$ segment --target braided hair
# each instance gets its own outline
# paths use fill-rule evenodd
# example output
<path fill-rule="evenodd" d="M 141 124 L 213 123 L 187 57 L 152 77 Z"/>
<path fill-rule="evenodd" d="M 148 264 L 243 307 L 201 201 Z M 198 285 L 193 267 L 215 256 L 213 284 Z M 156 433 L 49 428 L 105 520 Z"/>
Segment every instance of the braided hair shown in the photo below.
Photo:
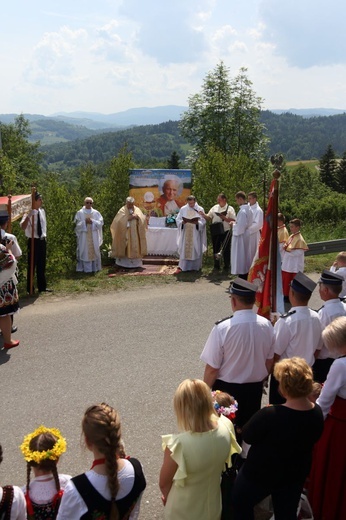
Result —
<path fill-rule="evenodd" d="M 111 494 L 111 504 L 110 520 L 118 520 L 119 516 L 115 501 L 119 487 L 118 476 L 118 466 L 116 454 L 119 448 L 121 439 L 120 420 L 118 412 L 106 403 L 102 403 L 88 408 L 85 413 L 82 422 L 82 429 L 88 443 L 93 444 L 104 456 L 109 489 Z"/>
<path fill-rule="evenodd" d="M 38 463 L 31 461 L 27 461 L 27 477 L 26 492 L 29 496 L 30 475 L 32 466 L 33 467 L 52 473 L 53 475 L 56 487 L 58 494 L 60 491 L 60 483 L 58 475 L 57 466 L 57 460 L 46 459 Z M 47 433 L 42 433 L 32 438 L 30 442 L 29 447 L 31 451 L 46 451 L 52 449 L 57 441 L 57 438 L 51 433 L 45 432 Z"/>

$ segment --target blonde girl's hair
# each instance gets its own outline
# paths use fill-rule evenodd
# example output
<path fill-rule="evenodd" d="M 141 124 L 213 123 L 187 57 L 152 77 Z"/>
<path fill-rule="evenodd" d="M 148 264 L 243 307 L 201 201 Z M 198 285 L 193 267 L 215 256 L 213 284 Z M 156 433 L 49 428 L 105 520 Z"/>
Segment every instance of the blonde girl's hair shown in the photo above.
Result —
<path fill-rule="evenodd" d="M 274 367 L 274 377 L 279 381 L 279 388 L 285 397 L 286 396 L 292 398 L 308 397 L 312 393 L 313 387 L 313 375 L 311 367 L 308 364 L 303 358 L 294 357 L 289 359 L 284 359 L 278 362 Z"/>
<path fill-rule="evenodd" d="M 342 316 L 335 319 L 323 330 L 322 335 L 323 342 L 332 353 L 339 354 L 346 349 L 346 316 Z"/>
<path fill-rule="evenodd" d="M 108 484 L 111 494 L 111 507 L 110 520 L 118 520 L 119 516 L 115 501 L 117 493 L 119 488 L 118 475 L 117 453 L 120 447 L 121 435 L 121 428 L 119 415 L 115 409 L 105 403 L 90 406 L 85 413 L 82 422 L 82 429 L 87 442 L 94 445 L 104 456 L 106 461 L 106 469 L 108 480 Z"/>
<path fill-rule="evenodd" d="M 179 429 L 183 431 L 202 432 L 207 431 L 213 428 L 212 420 L 218 417 L 213 405 L 210 389 L 206 383 L 198 379 L 185 379 L 178 387 L 175 393 L 173 403 Z"/>

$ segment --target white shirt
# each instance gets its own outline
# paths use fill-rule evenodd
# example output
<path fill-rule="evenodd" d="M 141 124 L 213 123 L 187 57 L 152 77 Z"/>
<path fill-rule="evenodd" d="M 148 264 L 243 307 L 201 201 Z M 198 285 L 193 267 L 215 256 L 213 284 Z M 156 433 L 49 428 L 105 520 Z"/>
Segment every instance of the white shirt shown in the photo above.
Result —
<path fill-rule="evenodd" d="M 26 504 L 24 495 L 21 489 L 17 486 L 13 486 L 14 494 L 13 501 L 11 509 L 10 520 L 27 520 Z M 3 497 L 3 489 L 4 488 L 0 487 L 0 503 Z"/>
<path fill-rule="evenodd" d="M 342 357 L 335 360 L 331 366 L 328 373 L 327 378 L 323 386 L 321 393 L 316 402 L 321 407 L 324 417 L 326 417 L 334 401 L 336 396 L 346 399 L 346 357 Z"/>
<path fill-rule="evenodd" d="M 314 352 L 321 349 L 323 344 L 321 335 L 322 330 L 318 314 L 310 309 L 306 306 L 298 306 L 292 307 L 289 314 L 283 317 L 279 318 L 274 327 L 275 337 L 275 354 L 279 355 L 281 359 L 290 358 L 296 356 L 304 358 L 311 367 L 315 361 Z"/>
<path fill-rule="evenodd" d="M 52 501 L 57 492 L 55 481 L 52 473 L 36 477 L 30 481 L 29 492 L 30 497 L 31 501 L 37 504 L 46 504 Z M 61 489 L 64 489 L 69 481 L 72 477 L 70 475 L 60 474 L 58 475 Z M 26 490 L 26 486 L 22 486 L 22 490 L 25 494 Z"/>
<path fill-rule="evenodd" d="M 3 239 L 5 237 L 12 241 L 13 243 L 11 247 L 11 251 L 13 255 L 15 258 L 19 258 L 22 254 L 22 251 L 18 243 L 16 236 L 12 234 L 8 233 L 4 230 L 1 230 L 1 239 Z"/>
<path fill-rule="evenodd" d="M 342 290 L 340 294 L 339 295 L 340 298 L 342 298 L 346 296 L 346 267 L 341 267 L 337 269 L 335 266 L 331 266 L 330 269 L 331 272 L 335 272 L 336 273 L 344 278 L 344 280 L 342 284 Z"/>
<path fill-rule="evenodd" d="M 40 239 L 46 238 L 47 234 L 47 227 L 45 209 L 41 208 L 37 210 L 40 214 L 40 218 L 42 233 L 41 237 L 38 236 L 37 229 L 37 221 L 38 217 L 36 213 L 34 216 L 34 238 L 42 238 Z M 24 231 L 27 238 L 31 238 L 32 221 L 32 217 L 29 217 L 28 223 L 26 228 Z M 25 213 L 20 223 L 20 227 L 25 220 L 28 215 L 29 214 Z"/>
<path fill-rule="evenodd" d="M 346 316 L 346 309 L 343 303 L 338 299 L 340 298 L 336 298 L 324 302 L 323 306 L 318 312 L 318 316 L 321 323 L 322 331 L 336 318 L 340 316 Z M 324 344 L 320 353 L 318 359 L 334 358 L 335 356 L 331 354 L 327 347 Z"/>
<path fill-rule="evenodd" d="M 76 520 L 81 518 L 88 510 L 84 501 L 71 480 L 66 486 L 58 513 L 57 520 Z M 133 488 L 135 478 L 134 467 L 128 460 L 122 458 L 124 465 L 118 472 L 119 489 L 116 497 L 118 500 L 127 496 Z M 85 474 L 94 488 L 107 500 L 111 499 L 110 491 L 108 485 L 108 477 L 97 473 L 92 470 L 88 470 Z M 139 515 L 140 500 L 139 498 L 132 512 L 128 520 L 137 520 Z"/>
<path fill-rule="evenodd" d="M 266 360 L 274 358 L 274 330 L 269 320 L 257 315 L 251 310 L 240 310 L 235 312 L 233 317 L 222 321 L 214 326 L 209 336 L 201 356 L 201 360 L 219 371 L 217 378 L 227 382 L 237 383 L 260 382 L 269 375 L 265 364 Z"/>
<path fill-rule="evenodd" d="M 230 227 L 230 223 L 226 222 L 227 221 L 221 219 L 216 213 L 222 213 L 227 210 L 226 217 L 231 219 L 236 220 L 236 215 L 235 211 L 233 207 L 227 204 L 223 207 L 218 204 L 215 204 L 209 211 L 207 215 L 207 216 L 211 218 L 213 223 L 223 222 L 224 230 L 225 232 L 229 230 L 231 226 Z"/>

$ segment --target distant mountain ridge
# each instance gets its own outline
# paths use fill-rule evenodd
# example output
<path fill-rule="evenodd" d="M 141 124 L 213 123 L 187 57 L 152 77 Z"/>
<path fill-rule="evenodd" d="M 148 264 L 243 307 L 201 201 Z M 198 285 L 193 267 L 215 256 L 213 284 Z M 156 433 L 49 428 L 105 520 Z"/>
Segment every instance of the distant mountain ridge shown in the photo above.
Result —
<path fill-rule="evenodd" d="M 108 132 L 119 133 L 124 132 L 121 139 L 130 139 L 128 131 L 138 129 L 138 133 L 146 136 L 154 130 L 147 126 L 162 125 L 159 134 L 173 131 L 174 139 L 179 138 L 178 122 L 187 107 L 171 105 L 148 108 L 135 108 L 112 114 L 103 114 L 95 112 L 84 112 L 58 113 L 51 116 L 47 116 L 36 114 L 22 114 L 30 123 L 31 132 L 30 141 L 35 142 L 40 141 L 41 146 L 63 143 L 67 144 L 75 141 L 88 139 Z M 322 108 L 311 109 L 263 110 L 261 114 L 261 121 L 265 124 L 272 148 L 286 153 L 288 157 L 319 157 L 329 143 L 333 144 L 337 153 L 342 154 L 344 150 L 346 110 Z M 18 114 L 0 114 L 0 122 L 6 124 L 13 123 Z M 104 158 L 100 147 L 98 154 L 92 155 Z M 146 149 L 142 137 L 141 142 L 141 149 Z M 142 160 L 141 153 L 137 152 L 138 160 Z M 157 151 L 149 153 L 150 157 L 154 157 Z M 182 157 L 186 154 L 184 148 L 180 153 Z M 172 125 L 165 125 L 165 123 L 175 123 Z M 116 136 L 117 141 L 122 136 Z M 103 141 L 97 141 L 101 145 Z M 132 139 L 133 133 L 130 133 Z"/>
<path fill-rule="evenodd" d="M 299 109 L 291 108 L 286 110 L 282 109 L 271 109 L 273 110 L 267 109 L 271 112 L 278 114 L 289 113 L 294 115 L 298 115 L 304 117 L 310 117 L 329 116 L 342 114 L 346 112 L 346 110 L 341 109 L 327 108 L 317 108 Z"/>
<path fill-rule="evenodd" d="M 110 114 L 104 114 L 96 112 L 86 112 L 82 111 L 68 112 L 60 112 L 47 116 L 36 114 L 30 114 L 24 113 L 23 116 L 31 122 L 36 122 L 40 120 L 50 120 L 61 121 L 66 123 L 72 125 L 98 131 L 105 129 L 123 129 L 133 126 L 141 126 L 151 124 L 158 124 L 169 121 L 177 121 L 181 119 L 181 114 L 189 108 L 187 106 L 171 105 L 164 105 L 166 106 L 132 108 L 127 110 Z M 268 109 L 268 111 L 278 114 L 288 113 L 305 117 L 331 116 L 345 113 L 346 109 L 322 108 L 313 108 L 299 109 L 292 108 L 288 109 Z M 15 118 L 18 114 L 10 113 L 12 114 L 0 114 L 0 122 L 6 124 L 13 123 Z"/>
<path fill-rule="evenodd" d="M 71 119 L 76 120 L 89 120 L 104 124 L 104 127 L 125 127 L 137 125 L 158 124 L 168 121 L 179 121 L 183 112 L 187 110 L 186 106 L 167 105 L 165 106 L 132 108 L 124 111 L 111 114 L 105 114 L 90 112 L 71 112 L 73 113 L 60 112 L 52 115 L 51 117 L 62 119 L 67 122 L 71 122 Z"/>

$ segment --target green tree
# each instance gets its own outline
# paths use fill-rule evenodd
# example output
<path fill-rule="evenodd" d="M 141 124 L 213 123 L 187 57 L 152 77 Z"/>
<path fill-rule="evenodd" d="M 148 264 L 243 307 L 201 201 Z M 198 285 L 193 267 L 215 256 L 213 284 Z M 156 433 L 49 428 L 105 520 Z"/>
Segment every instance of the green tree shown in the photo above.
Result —
<path fill-rule="evenodd" d="M 208 73 L 203 83 L 201 92 L 190 97 L 188 110 L 184 113 L 180 122 L 180 130 L 182 134 L 196 149 L 197 155 L 206 151 L 208 146 L 219 150 L 226 154 L 237 155 L 243 155 L 262 161 L 267 153 L 266 145 L 267 141 L 264 132 L 264 125 L 260 122 L 261 98 L 257 97 L 253 91 L 251 82 L 246 75 L 247 69 L 242 68 L 237 76 L 232 81 L 229 76 L 229 70 L 221 61 L 214 70 Z"/>
<path fill-rule="evenodd" d="M 16 117 L 14 124 L 7 124 L 9 125 L 0 124 L 0 129 L 2 141 L 2 157 L 7 158 L 0 166 L 0 173 L 3 174 L 2 168 L 5 164 L 8 173 L 9 169 L 16 174 L 15 183 L 5 187 L 13 193 L 26 189 L 32 183 L 36 183 L 40 175 L 40 163 L 42 159 L 42 154 L 38 151 L 39 143 L 30 143 L 28 139 L 31 133 L 29 121 L 27 121 L 22 114 Z"/>
<path fill-rule="evenodd" d="M 259 171 L 257 161 L 248 157 L 243 154 L 236 155 L 224 154 L 221 150 L 208 147 L 205 153 L 199 155 L 193 166 L 193 191 L 199 202 L 203 205 L 206 210 L 214 205 L 218 194 L 221 192 L 225 193 L 230 204 L 233 205 L 235 193 L 240 190 L 248 191 L 255 190 L 261 193 L 261 188 L 263 184 L 263 176 Z"/>
<path fill-rule="evenodd" d="M 179 126 L 181 133 L 196 149 L 199 152 L 205 151 L 207 147 L 212 147 L 227 153 L 231 152 L 231 143 L 230 136 L 232 132 L 232 110 L 231 87 L 228 69 L 221 60 L 214 70 L 208 73 L 205 78 L 203 83 L 201 92 L 190 96 L 188 101 L 189 105 L 188 109 L 182 116 Z"/>
<path fill-rule="evenodd" d="M 94 197 L 96 189 L 96 182 L 95 178 L 96 174 L 96 166 L 91 162 L 87 162 L 89 163 L 83 165 L 78 168 L 79 176 L 78 191 L 82 201 L 88 196 Z"/>
<path fill-rule="evenodd" d="M 167 168 L 170 169 L 180 169 L 180 158 L 176 151 L 173 151 L 170 158 L 167 162 Z"/>
<path fill-rule="evenodd" d="M 233 154 L 238 155 L 242 153 L 249 157 L 257 159 L 261 162 L 265 161 L 267 164 L 268 140 L 264 132 L 265 128 L 260 120 L 262 99 L 255 94 L 252 87 L 252 83 L 247 76 L 247 68 L 241 68 L 238 75 L 231 81 L 232 109 L 232 140 L 231 149 Z"/>
<path fill-rule="evenodd" d="M 340 162 L 337 169 L 337 180 L 339 191 L 342 193 L 346 193 L 346 150 L 343 154 Z"/>
<path fill-rule="evenodd" d="M 329 144 L 326 151 L 320 159 L 320 177 L 322 182 L 334 190 L 338 190 L 337 179 L 337 173 L 338 165 L 336 159 L 335 153 L 333 147 Z"/>
<path fill-rule="evenodd" d="M 128 151 L 126 146 L 120 150 L 117 156 L 111 160 L 106 170 L 106 176 L 100 188 L 97 198 L 99 200 L 98 209 L 101 213 L 104 219 L 105 224 L 104 231 L 104 244 L 107 246 L 111 244 L 111 235 L 109 227 L 114 217 L 118 211 L 124 204 L 129 192 L 129 170 L 133 167 L 132 156 Z"/>

